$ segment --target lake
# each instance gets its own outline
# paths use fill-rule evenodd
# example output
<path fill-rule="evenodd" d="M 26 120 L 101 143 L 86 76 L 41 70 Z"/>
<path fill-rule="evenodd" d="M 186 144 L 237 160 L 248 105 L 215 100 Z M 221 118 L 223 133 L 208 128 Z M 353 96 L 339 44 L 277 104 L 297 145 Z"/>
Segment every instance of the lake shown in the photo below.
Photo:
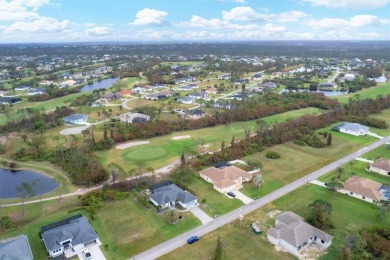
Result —
<path fill-rule="evenodd" d="M 91 84 L 86 85 L 81 88 L 80 91 L 83 92 L 96 90 L 104 88 L 109 88 L 119 80 L 118 76 L 117 78 L 112 78 L 102 79 L 104 80 L 94 82 Z"/>
<path fill-rule="evenodd" d="M 337 96 L 344 95 L 348 94 L 348 91 L 342 91 L 324 90 L 316 90 L 300 89 L 297 91 L 302 92 L 318 93 L 322 93 L 326 96 L 332 97 L 333 96 Z M 291 90 L 284 89 L 279 92 L 280 93 L 288 92 Z M 296 92 L 296 90 L 292 90 L 292 92 Z"/>
<path fill-rule="evenodd" d="M 37 179 L 41 181 L 42 187 L 35 187 L 35 195 L 39 195 L 53 191 L 59 187 L 59 183 L 53 179 L 42 174 L 27 170 L 12 170 L 4 169 L 0 168 L 0 199 L 16 198 L 19 197 L 15 188 L 23 182 L 25 182 L 31 185 Z"/>

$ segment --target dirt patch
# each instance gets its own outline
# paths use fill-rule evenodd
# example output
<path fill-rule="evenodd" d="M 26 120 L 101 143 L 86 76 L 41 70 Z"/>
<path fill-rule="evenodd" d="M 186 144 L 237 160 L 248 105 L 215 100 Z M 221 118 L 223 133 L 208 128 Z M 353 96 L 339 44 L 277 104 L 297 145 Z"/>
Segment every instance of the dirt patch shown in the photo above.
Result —
<path fill-rule="evenodd" d="M 130 142 L 122 144 L 116 146 L 116 149 L 127 149 L 125 148 L 141 145 L 148 144 L 151 142 L 147 141 L 132 141 L 134 142 Z"/>
<path fill-rule="evenodd" d="M 141 238 L 144 234 L 140 233 L 137 233 L 133 234 L 125 238 L 122 238 L 121 244 L 127 244 L 137 240 Z"/>
<path fill-rule="evenodd" d="M 268 211 L 267 216 L 270 218 L 275 218 L 275 216 L 283 212 L 279 210 L 274 210 L 269 212 Z"/>
<path fill-rule="evenodd" d="M 315 260 L 326 253 L 326 250 L 323 250 L 322 248 L 315 244 L 310 244 L 312 245 L 309 245 L 302 250 L 301 250 L 299 255 L 299 259 L 304 260 Z"/>
<path fill-rule="evenodd" d="M 172 140 L 176 140 L 185 139 L 191 138 L 191 135 L 185 135 L 181 136 L 176 136 L 172 137 Z"/>

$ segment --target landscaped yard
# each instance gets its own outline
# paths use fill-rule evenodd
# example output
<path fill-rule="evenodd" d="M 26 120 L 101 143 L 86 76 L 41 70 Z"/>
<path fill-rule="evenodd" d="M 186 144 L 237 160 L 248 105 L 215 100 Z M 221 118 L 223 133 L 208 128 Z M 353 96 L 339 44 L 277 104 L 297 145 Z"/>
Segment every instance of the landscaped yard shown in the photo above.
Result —
<path fill-rule="evenodd" d="M 359 149 L 376 140 L 375 138 L 368 136 L 362 136 L 358 137 L 332 131 L 333 139 L 332 146 L 324 148 L 314 148 L 307 146 L 299 146 L 291 142 L 269 148 L 265 151 L 248 156 L 243 159 L 246 161 L 256 161 L 262 163 L 262 168 L 260 173 L 263 177 L 263 182 L 258 190 L 252 183 L 246 183 L 240 191 L 250 197 L 254 198 L 265 195 L 326 165 L 342 157 Z M 266 151 L 276 151 L 281 155 L 281 159 L 269 159 L 265 157 Z M 319 130 L 319 132 L 324 131 L 330 131 L 331 127 Z"/>
<path fill-rule="evenodd" d="M 235 136 L 236 140 L 244 136 L 244 125 L 253 128 L 256 124 L 256 120 L 246 122 L 242 122 L 219 126 L 187 131 L 175 132 L 169 135 L 147 139 L 151 143 L 143 146 L 136 146 L 128 148 L 124 150 L 118 150 L 114 148 L 106 151 L 100 151 L 95 153 L 106 166 L 113 162 L 117 163 L 127 170 L 135 167 L 133 163 L 137 161 L 142 161 L 147 162 L 147 167 L 152 167 L 156 169 L 160 167 L 164 166 L 178 158 L 182 154 L 183 150 L 196 150 L 199 152 L 214 151 L 218 149 L 222 141 L 230 142 L 231 138 Z M 270 123 L 274 123 L 294 119 L 306 114 L 310 114 L 319 113 L 319 110 L 315 108 L 304 108 L 306 109 L 295 110 L 280 114 L 263 118 L 265 120 Z M 172 140 L 173 136 L 182 136 L 184 135 L 191 135 L 190 139 Z M 207 145 L 202 147 L 201 149 L 200 144 Z"/>
<path fill-rule="evenodd" d="M 266 237 L 266 233 L 269 228 L 274 226 L 274 218 L 268 214 L 278 211 L 280 212 L 289 210 L 306 218 L 309 214 L 308 205 L 318 199 L 323 199 L 331 203 L 333 210 L 332 217 L 335 227 L 327 232 L 334 237 L 332 244 L 326 255 L 319 259 L 339 259 L 346 237 L 349 232 L 357 231 L 362 228 L 374 225 L 390 225 L 390 214 L 387 214 L 383 221 L 379 221 L 377 217 L 379 210 L 375 205 L 338 193 L 334 193 L 329 191 L 325 188 L 309 184 L 279 199 L 272 203 L 244 216 L 243 227 L 240 227 L 238 220 L 204 236 L 197 242 L 191 245 L 186 245 L 164 256 L 159 259 L 207 259 L 211 257 L 216 245 L 218 235 L 220 236 L 223 245 L 224 259 L 295 259 L 292 255 L 275 251 L 274 246 L 267 241 Z M 246 225 L 253 222 L 263 223 L 259 226 L 263 229 L 263 234 L 259 235 L 255 235 Z"/>

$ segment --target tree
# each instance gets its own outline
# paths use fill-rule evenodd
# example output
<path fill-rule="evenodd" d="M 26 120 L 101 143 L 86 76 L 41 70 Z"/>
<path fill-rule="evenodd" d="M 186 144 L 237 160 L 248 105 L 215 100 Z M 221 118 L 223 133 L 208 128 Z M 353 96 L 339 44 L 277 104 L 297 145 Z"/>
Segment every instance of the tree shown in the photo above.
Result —
<path fill-rule="evenodd" d="M 223 255 L 223 246 L 219 235 L 218 235 L 216 247 L 214 251 L 213 258 L 215 260 L 221 260 Z"/>
<path fill-rule="evenodd" d="M 29 184 L 25 182 L 23 182 L 15 188 L 18 195 L 22 202 L 22 216 L 24 216 L 24 202 L 28 199 L 34 196 L 35 194 L 33 187 L 33 184 Z"/>
<path fill-rule="evenodd" d="M 186 164 L 185 155 L 183 150 L 183 152 L 181 156 L 181 165 L 183 168 Z"/>
<path fill-rule="evenodd" d="M 329 133 L 327 135 L 327 143 L 326 141 L 327 146 L 331 146 L 332 142 L 332 135 L 333 134 Z"/>
<path fill-rule="evenodd" d="M 336 170 L 337 174 L 338 174 L 338 178 L 342 178 L 341 177 L 344 172 L 344 168 L 340 167 L 339 166 Z"/>
<path fill-rule="evenodd" d="M 314 226 L 320 229 L 324 230 L 333 227 L 333 224 L 331 218 L 332 209 L 332 205 L 328 202 L 325 200 L 319 199 L 308 205 L 308 207 L 310 211 L 310 215 L 308 219 L 308 222 Z"/>
<path fill-rule="evenodd" d="M 172 209 L 171 208 L 168 212 L 168 219 L 170 224 L 171 222 L 171 224 L 175 222 L 176 220 L 177 213 L 176 210 Z"/>

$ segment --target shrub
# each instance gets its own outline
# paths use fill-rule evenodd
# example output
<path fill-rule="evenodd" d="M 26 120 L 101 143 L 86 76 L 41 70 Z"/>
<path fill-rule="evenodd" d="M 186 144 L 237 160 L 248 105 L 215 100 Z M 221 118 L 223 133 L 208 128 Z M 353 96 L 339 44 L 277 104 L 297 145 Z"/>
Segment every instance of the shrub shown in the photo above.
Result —
<path fill-rule="evenodd" d="M 267 151 L 265 156 L 267 157 L 265 158 L 274 159 L 279 159 L 281 157 L 280 154 L 274 151 Z"/>

